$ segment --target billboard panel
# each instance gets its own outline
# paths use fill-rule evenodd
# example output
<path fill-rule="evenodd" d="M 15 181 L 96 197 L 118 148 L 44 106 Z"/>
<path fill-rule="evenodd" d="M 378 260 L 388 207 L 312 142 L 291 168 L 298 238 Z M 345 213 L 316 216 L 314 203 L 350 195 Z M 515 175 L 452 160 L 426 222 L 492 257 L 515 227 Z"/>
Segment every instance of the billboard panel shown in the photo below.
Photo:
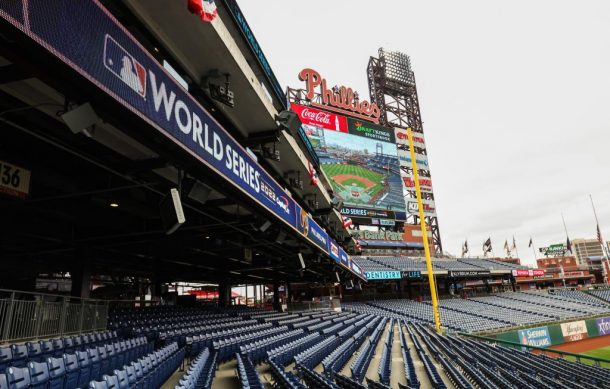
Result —
<path fill-rule="evenodd" d="M 343 116 L 310 107 L 292 104 L 293 111 L 297 113 L 303 123 L 303 128 L 319 159 L 321 169 L 329 179 L 334 193 L 342 199 L 346 208 L 359 208 L 364 213 L 366 209 L 405 212 L 404 194 L 396 143 L 395 130 L 377 125 L 367 121 Z"/>
<path fill-rule="evenodd" d="M 549 334 L 548 327 L 544 326 L 545 327 L 538 327 L 521 330 L 518 331 L 519 338 L 521 344 L 529 346 L 540 347 L 546 347 L 551 346 L 551 339 Z"/>

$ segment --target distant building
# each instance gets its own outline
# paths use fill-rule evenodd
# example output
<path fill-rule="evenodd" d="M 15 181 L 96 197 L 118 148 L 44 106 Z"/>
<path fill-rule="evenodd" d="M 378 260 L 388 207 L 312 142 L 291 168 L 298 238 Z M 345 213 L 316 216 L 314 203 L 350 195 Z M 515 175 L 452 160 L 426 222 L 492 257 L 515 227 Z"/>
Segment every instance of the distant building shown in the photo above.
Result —
<path fill-rule="evenodd" d="M 579 265 L 584 265 L 588 264 L 587 259 L 591 257 L 603 257 L 604 253 L 603 254 L 602 246 L 597 239 L 575 239 L 571 241 L 572 245 L 572 251 L 576 258 Z"/>

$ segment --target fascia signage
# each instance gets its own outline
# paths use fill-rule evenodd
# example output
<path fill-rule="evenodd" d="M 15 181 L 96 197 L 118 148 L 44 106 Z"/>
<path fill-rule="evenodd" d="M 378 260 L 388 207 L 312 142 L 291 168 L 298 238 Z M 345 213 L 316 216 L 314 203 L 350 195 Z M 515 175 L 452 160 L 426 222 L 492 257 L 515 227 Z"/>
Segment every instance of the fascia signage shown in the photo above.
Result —
<path fill-rule="evenodd" d="M 323 251 L 328 254 L 329 252 L 329 237 L 326 231 L 319 226 L 306 211 L 301 208 L 298 204 L 295 204 L 295 207 L 299 215 L 299 219 L 298 228 L 299 232 L 319 248 Z"/>
<path fill-rule="evenodd" d="M 389 128 L 384 127 L 368 122 L 361 120 L 350 118 L 348 118 L 348 131 L 350 134 L 384 142 L 391 143 L 395 143 L 395 135 L 393 130 Z"/>
<path fill-rule="evenodd" d="M 339 246 L 335 240 L 329 237 L 327 240 L 328 242 L 328 252 L 330 256 L 335 262 L 340 263 L 340 259 Z"/>
<path fill-rule="evenodd" d="M 68 14 L 60 2 L 28 2 L 25 8 L 23 2 L 0 2 L 0 16 L 19 29 L 138 116 L 189 152 L 293 228 L 299 229 L 301 222 L 296 216 L 300 208 L 292 199 L 258 164 L 211 116 L 114 18 L 99 2 L 95 1 L 71 1 Z M 327 253 L 328 248 L 328 234 L 309 217 L 306 237 Z M 68 33 L 79 40 L 66 38 Z"/>
<path fill-rule="evenodd" d="M 27 198 L 30 191 L 30 185 L 31 171 L 4 161 L 0 161 L 0 193 L 21 198 Z"/>
<path fill-rule="evenodd" d="M 421 277 L 421 271 L 402 271 L 401 273 L 401 277 L 404 279 L 420 279 Z"/>
<path fill-rule="evenodd" d="M 399 271 L 368 271 L 370 272 L 365 272 L 365 273 L 367 280 L 382 280 L 401 279 L 401 272 Z"/>
<path fill-rule="evenodd" d="M 518 330 L 518 334 L 520 341 L 522 345 L 538 347 L 546 347 L 551 346 L 551 339 L 549 333 L 548 326 L 538 327 Z"/>
<path fill-rule="evenodd" d="M 425 216 L 436 216 L 436 209 L 435 205 L 434 200 L 422 199 L 422 205 Z M 419 208 L 418 203 L 416 199 L 406 199 L 407 213 L 414 215 L 419 215 Z"/>
<path fill-rule="evenodd" d="M 340 264 L 346 267 L 349 268 L 349 265 L 350 259 L 348 255 L 345 251 L 345 250 L 340 247 L 339 248 Z"/>
<path fill-rule="evenodd" d="M 356 274 L 368 280 L 368 279 L 361 269 L 360 266 L 350 259 L 350 269 Z"/>
<path fill-rule="evenodd" d="M 380 210 L 364 208 L 356 207 L 350 207 L 344 206 L 341 210 L 341 215 L 346 215 L 352 217 L 370 218 L 387 219 L 398 219 L 398 212 L 387 210 Z"/>
<path fill-rule="evenodd" d="M 276 96 L 282 105 L 285 106 L 285 102 L 286 98 L 283 90 L 276 78 L 263 52 L 253 34 L 238 5 L 236 0 L 224 0 L 224 2 L 242 32 L 255 55 L 273 89 Z"/>
<path fill-rule="evenodd" d="M 291 104 L 291 108 L 299 117 L 303 125 L 316 127 L 339 132 L 347 133 L 348 129 L 347 118 L 344 116 L 310 107 L 295 104 Z"/>
<path fill-rule="evenodd" d="M 480 270 L 482 271 L 449 271 L 449 275 L 452 277 L 467 276 L 476 276 L 481 275 L 490 274 L 490 272 L 485 270 Z"/>
<path fill-rule="evenodd" d="M 545 274 L 544 270 L 542 269 L 513 269 L 511 274 L 515 277 L 523 277 L 544 276 Z"/>
<path fill-rule="evenodd" d="M 397 241 L 403 241 L 403 233 L 390 231 L 379 231 L 359 230 L 361 231 L 355 230 L 357 231 L 353 231 L 353 236 L 360 239 L 371 240 L 376 240 Z"/>

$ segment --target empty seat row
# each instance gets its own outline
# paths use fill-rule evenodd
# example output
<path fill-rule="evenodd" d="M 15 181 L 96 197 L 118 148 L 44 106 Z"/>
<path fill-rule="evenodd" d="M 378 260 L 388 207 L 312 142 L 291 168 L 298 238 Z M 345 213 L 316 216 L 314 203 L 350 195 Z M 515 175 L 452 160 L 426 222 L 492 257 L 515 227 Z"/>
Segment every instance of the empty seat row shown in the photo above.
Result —
<path fill-rule="evenodd" d="M 64 354 L 74 353 L 76 351 L 82 351 L 92 347 L 102 346 L 117 340 L 117 335 L 116 331 L 106 331 L 57 339 L 44 340 L 22 344 L 15 344 L 3 347 L 0 347 L 0 372 L 4 372 L 7 367 L 25 367 L 28 362 L 44 362 L 48 357 L 60 358 Z"/>
<path fill-rule="evenodd" d="M 211 349 L 205 348 L 190 364 L 186 372 L 179 381 L 178 385 L 175 386 L 175 389 L 210 389 L 215 374 L 217 361 L 217 353 L 209 351 Z"/>
<path fill-rule="evenodd" d="M 115 370 L 151 351 L 151 345 L 146 343 L 146 338 L 139 338 L 91 348 L 85 351 L 77 351 L 72 354 L 65 354 L 60 358 L 49 357 L 45 362 L 30 362 L 24 367 L 11 366 L 6 369 L 6 374 L 0 373 L 0 382 L 7 382 L 9 389 L 41 388 L 39 389 L 69 389 L 86 387 L 91 380 L 101 380 L 104 375 L 111 374 Z"/>
<path fill-rule="evenodd" d="M 258 375 L 254 366 L 248 357 L 238 354 L 236 355 L 237 361 L 237 368 L 238 376 L 242 389 L 263 389 L 263 386 Z"/>

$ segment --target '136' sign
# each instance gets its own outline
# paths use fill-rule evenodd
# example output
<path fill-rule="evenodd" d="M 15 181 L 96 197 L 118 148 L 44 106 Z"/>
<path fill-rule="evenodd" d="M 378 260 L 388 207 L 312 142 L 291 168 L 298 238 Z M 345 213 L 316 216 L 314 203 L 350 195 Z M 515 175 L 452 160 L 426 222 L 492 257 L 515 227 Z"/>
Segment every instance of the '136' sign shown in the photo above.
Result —
<path fill-rule="evenodd" d="M 29 192 L 31 172 L 30 171 L 3 161 L 0 161 L 0 193 L 4 193 L 13 196 L 24 198 L 28 196 Z"/>

